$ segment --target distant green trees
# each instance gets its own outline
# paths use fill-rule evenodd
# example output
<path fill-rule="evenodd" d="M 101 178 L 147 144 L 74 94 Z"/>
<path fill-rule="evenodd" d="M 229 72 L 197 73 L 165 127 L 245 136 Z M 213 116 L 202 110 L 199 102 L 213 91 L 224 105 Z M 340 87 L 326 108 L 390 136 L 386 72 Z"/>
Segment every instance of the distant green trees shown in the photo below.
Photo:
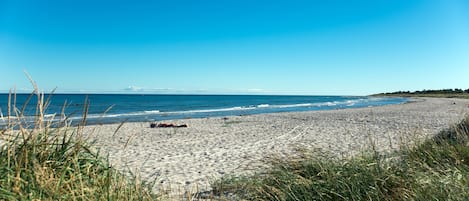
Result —
<path fill-rule="evenodd" d="M 387 95 L 400 94 L 410 94 L 414 95 L 429 94 L 460 94 L 469 93 L 469 88 L 464 90 L 462 89 L 457 88 L 453 89 L 449 89 L 431 90 L 425 90 L 411 92 L 409 91 L 399 91 L 395 92 L 385 93 L 383 93 Z"/>

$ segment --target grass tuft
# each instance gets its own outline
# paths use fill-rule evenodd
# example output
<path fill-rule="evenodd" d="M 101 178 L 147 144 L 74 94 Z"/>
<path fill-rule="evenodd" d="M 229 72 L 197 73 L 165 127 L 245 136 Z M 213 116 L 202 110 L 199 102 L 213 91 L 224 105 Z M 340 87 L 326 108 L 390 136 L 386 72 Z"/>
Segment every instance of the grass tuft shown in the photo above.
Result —
<path fill-rule="evenodd" d="M 36 112 L 33 119 L 24 113 L 25 104 L 20 110 L 16 105 L 16 95 L 10 91 L 8 103 L 8 116 L 1 119 L 7 124 L 0 132 L 0 200 L 157 200 L 157 196 L 151 192 L 151 186 L 139 181 L 137 177 L 130 178 L 122 174 L 112 167 L 107 159 L 92 151 L 91 146 L 83 138 L 83 126 L 85 125 L 87 108 L 85 107 L 82 121 L 78 127 L 71 127 L 68 119 L 63 114 L 53 120 L 44 117 L 51 97 L 39 92 L 34 82 L 33 83 L 35 90 L 28 99 L 37 98 Z"/>
<path fill-rule="evenodd" d="M 248 177 L 227 177 L 213 184 L 213 190 L 224 194 L 235 193 L 239 199 L 252 200 L 467 200 L 469 195 L 469 117 L 468 116 L 458 124 L 449 129 L 442 131 L 436 136 L 412 148 L 405 149 L 398 152 L 383 156 L 378 153 L 365 153 L 350 159 L 335 159 L 320 157 L 308 154 L 306 159 L 296 160 L 292 159 L 272 162 L 272 169 L 264 173 Z"/>

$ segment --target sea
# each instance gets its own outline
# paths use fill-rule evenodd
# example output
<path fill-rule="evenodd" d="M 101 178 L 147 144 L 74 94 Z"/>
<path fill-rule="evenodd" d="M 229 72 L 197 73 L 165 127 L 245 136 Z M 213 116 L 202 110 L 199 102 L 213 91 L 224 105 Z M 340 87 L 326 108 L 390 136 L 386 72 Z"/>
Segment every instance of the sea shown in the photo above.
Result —
<path fill-rule="evenodd" d="M 45 118 L 52 121 L 66 118 L 71 124 L 81 122 L 85 112 L 87 124 L 104 124 L 126 122 L 150 122 L 174 119 L 199 118 L 248 115 L 268 113 L 312 111 L 319 110 L 332 110 L 350 108 L 361 108 L 404 103 L 409 100 L 405 98 L 388 97 L 354 96 L 297 96 L 275 95 L 169 95 L 129 94 L 46 94 L 44 98 L 49 100 L 44 113 Z M 29 94 L 17 94 L 15 99 L 12 96 L 10 105 L 16 104 L 16 111 L 26 119 L 33 120 L 37 113 L 36 109 L 37 97 Z M 5 125 L 8 114 L 9 94 L 0 94 L 0 125 Z M 14 114 L 13 107 L 10 107 L 10 113 Z"/>

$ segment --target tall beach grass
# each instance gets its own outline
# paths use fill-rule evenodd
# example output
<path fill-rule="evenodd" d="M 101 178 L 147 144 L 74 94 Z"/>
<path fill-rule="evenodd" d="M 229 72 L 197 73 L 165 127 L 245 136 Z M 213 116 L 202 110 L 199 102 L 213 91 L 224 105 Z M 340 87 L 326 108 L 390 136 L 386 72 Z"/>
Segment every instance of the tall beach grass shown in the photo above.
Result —
<path fill-rule="evenodd" d="M 304 154 L 305 158 L 272 161 L 272 168 L 266 172 L 248 177 L 226 177 L 213 184 L 214 192 L 223 195 L 236 195 L 237 199 L 244 200 L 458 200 L 465 201 L 469 200 L 469 115 L 460 122 L 446 130 L 442 131 L 434 137 L 412 146 L 404 146 L 400 151 L 386 155 L 373 151 L 348 159 L 335 159 L 324 157 L 318 157 L 313 154 Z"/>
<path fill-rule="evenodd" d="M 19 107 L 16 104 L 16 94 L 10 92 L 8 103 L 7 115 L 2 117 L 1 121 L 6 125 L 0 129 L 0 200 L 157 200 L 157 196 L 151 192 L 151 187 L 136 176 L 132 177 L 125 176 L 112 167 L 106 158 L 91 149 L 91 145 L 83 138 L 83 127 L 86 123 L 87 105 L 83 110 L 83 118 L 78 126 L 71 127 L 68 118 L 63 114 L 57 114 L 55 121 L 45 117 L 51 95 L 46 96 L 40 92 L 33 81 L 35 89 L 25 104 Z M 30 115 L 25 115 L 25 108 L 32 98 L 37 98 L 36 112 L 32 120 Z"/>

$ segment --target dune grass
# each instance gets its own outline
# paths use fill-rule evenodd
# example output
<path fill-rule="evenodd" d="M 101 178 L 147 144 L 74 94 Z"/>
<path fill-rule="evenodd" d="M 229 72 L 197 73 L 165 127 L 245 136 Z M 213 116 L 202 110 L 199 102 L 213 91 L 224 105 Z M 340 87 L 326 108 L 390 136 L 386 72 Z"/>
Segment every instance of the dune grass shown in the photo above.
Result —
<path fill-rule="evenodd" d="M 32 121 L 23 113 L 26 105 L 21 108 L 16 107 L 16 99 L 14 94 L 10 93 L 8 109 L 8 115 L 1 120 L 8 123 L 0 131 L 0 200 L 157 200 L 158 196 L 152 193 L 150 185 L 140 180 L 137 176 L 131 177 L 125 176 L 109 165 L 108 160 L 95 151 L 92 151 L 91 146 L 83 137 L 83 127 L 86 122 L 87 107 L 84 108 L 83 119 L 78 127 L 69 126 L 69 121 L 64 115 L 60 115 L 60 120 L 56 121 L 46 120 L 44 115 L 50 100 L 35 87 L 35 91 L 31 94 L 30 98 L 37 98 L 36 115 Z"/>
<path fill-rule="evenodd" d="M 316 157 L 312 154 L 305 154 L 306 158 L 298 160 L 291 159 L 272 162 L 273 168 L 264 173 L 248 177 L 227 177 L 213 184 L 214 191 L 223 195 L 235 194 L 237 199 L 248 200 L 469 200 L 469 116 L 448 130 L 441 131 L 438 135 L 415 146 L 404 148 L 400 152 L 384 155 L 376 152 L 366 153 L 350 159 L 333 159 L 321 157 Z"/>

